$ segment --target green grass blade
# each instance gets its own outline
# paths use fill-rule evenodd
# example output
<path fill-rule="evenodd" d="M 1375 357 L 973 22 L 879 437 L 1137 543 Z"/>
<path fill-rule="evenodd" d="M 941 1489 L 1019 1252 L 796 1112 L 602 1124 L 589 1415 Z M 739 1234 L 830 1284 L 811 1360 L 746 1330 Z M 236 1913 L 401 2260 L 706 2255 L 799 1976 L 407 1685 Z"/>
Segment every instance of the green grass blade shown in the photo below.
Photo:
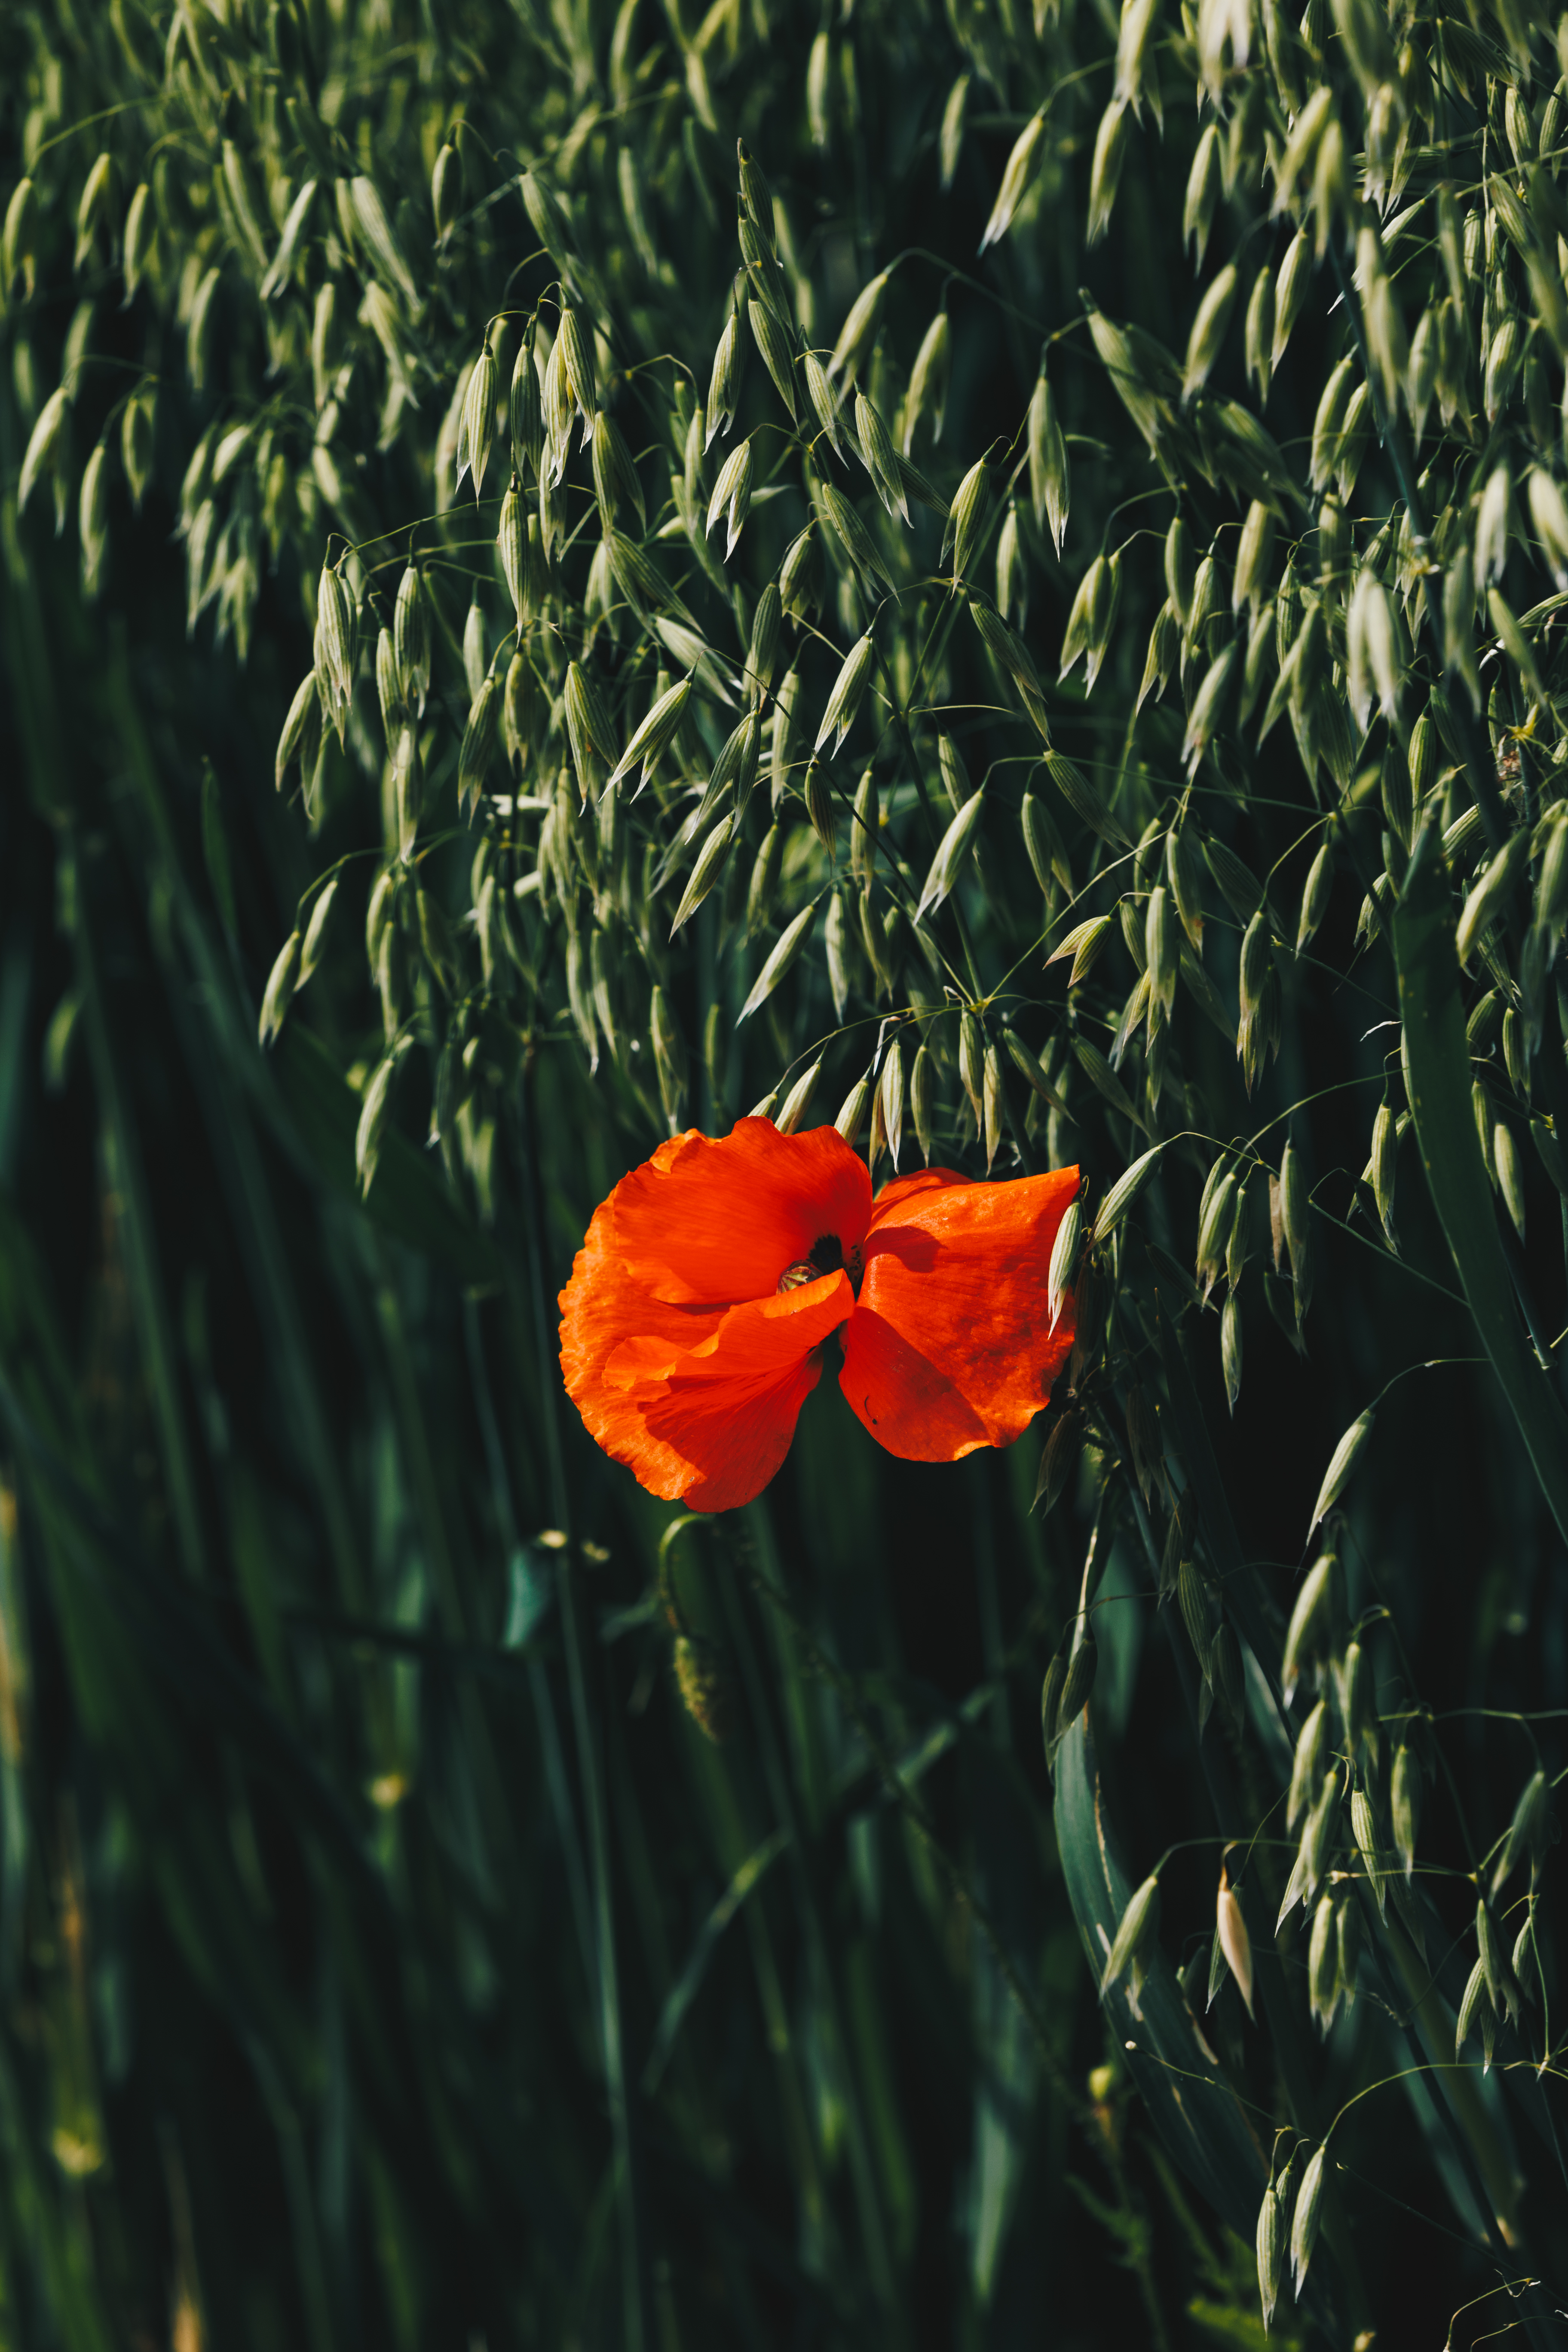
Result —
<path fill-rule="evenodd" d="M 1568 1541 L 1568 1425 L 1530 1348 L 1517 1311 L 1471 1105 L 1469 1054 L 1460 993 L 1453 915 L 1436 844 L 1428 832 L 1414 856 L 1394 918 L 1406 1085 L 1428 1185 L 1480 1338 L 1511 1408 L 1558 1528 Z"/>
<path fill-rule="evenodd" d="M 1133 2014 L 1125 1979 L 1110 1989 L 1105 2003 L 1147 2108 L 1173 2158 L 1211 2203 L 1241 2235 L 1250 2238 L 1268 2177 L 1266 2154 L 1247 2115 L 1210 2059 L 1173 1969 L 1162 1951 L 1155 1951 L 1138 1997 L 1139 2014 Z M 1061 1744 L 1057 1763 L 1056 1829 L 1068 1894 L 1092 1971 L 1099 1978 L 1134 1887 L 1114 1845 L 1087 1716 L 1079 1717 Z"/>

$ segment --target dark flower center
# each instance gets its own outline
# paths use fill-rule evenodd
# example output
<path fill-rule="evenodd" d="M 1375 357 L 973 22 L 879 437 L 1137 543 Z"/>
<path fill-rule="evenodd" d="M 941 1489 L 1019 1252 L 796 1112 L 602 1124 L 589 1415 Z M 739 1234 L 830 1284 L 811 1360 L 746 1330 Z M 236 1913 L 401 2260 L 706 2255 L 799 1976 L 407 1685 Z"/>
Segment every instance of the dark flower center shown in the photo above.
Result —
<path fill-rule="evenodd" d="M 816 1236 L 807 1258 L 794 1263 L 785 1268 L 777 1284 L 777 1291 L 782 1294 L 815 1281 L 841 1269 L 847 1272 L 853 1284 L 858 1287 L 862 1269 L 862 1256 L 858 1247 L 852 1248 L 847 1259 L 840 1238 L 836 1233 Z"/>

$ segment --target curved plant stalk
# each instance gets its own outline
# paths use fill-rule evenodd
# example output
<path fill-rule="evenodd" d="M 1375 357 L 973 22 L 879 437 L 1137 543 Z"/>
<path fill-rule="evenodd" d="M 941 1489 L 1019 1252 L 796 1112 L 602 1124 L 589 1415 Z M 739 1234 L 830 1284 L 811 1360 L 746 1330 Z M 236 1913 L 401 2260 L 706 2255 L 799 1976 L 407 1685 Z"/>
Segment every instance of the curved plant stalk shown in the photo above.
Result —
<path fill-rule="evenodd" d="M 1454 922 L 1436 838 L 1429 825 L 1416 845 L 1394 917 L 1405 1080 L 1428 1185 L 1480 1338 L 1516 1419 L 1542 1487 L 1562 1535 L 1568 1541 L 1568 1425 L 1531 1351 L 1517 1313 L 1471 1108 L 1468 1049 L 1460 997 Z"/>

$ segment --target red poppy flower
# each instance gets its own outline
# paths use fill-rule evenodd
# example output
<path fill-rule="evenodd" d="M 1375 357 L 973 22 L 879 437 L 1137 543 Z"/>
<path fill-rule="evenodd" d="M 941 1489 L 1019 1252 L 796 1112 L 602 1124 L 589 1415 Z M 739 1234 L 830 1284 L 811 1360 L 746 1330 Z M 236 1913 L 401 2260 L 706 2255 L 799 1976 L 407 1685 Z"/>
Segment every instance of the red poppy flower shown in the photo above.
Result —
<path fill-rule="evenodd" d="M 595 1439 L 654 1494 L 707 1512 L 736 1507 L 758 1495 L 783 1463 L 804 1401 L 819 1379 L 825 1340 L 842 1329 L 841 1386 L 855 1413 L 887 1450 L 908 1460 L 946 1461 L 1017 1438 L 1044 1404 L 1072 1343 L 1072 1300 L 1049 1328 L 1047 1274 L 1058 1224 L 1079 1188 L 1076 1168 L 1007 1182 L 972 1181 L 938 1169 L 890 1181 L 873 1202 L 868 1169 L 833 1128 L 784 1136 L 765 1118 L 749 1118 L 721 1140 L 689 1131 L 665 1143 L 597 1209 L 560 1303 L 565 1385 Z"/>

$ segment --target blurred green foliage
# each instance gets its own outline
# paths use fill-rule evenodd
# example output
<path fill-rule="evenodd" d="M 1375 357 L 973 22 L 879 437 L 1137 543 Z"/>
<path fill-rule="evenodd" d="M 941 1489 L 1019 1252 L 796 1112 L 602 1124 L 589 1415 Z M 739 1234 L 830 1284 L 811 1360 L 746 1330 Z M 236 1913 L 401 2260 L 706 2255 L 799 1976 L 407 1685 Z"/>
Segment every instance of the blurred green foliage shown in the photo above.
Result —
<path fill-rule="evenodd" d="M 15 1 L 0 11 L 0 615 L 6 670 L 0 897 L 0 2345 L 351 2347 L 1258 2344 L 1552 2336 L 1566 2284 L 1552 1809 L 1568 1690 L 1562 1347 L 1568 1120 L 1559 952 L 1568 905 L 1563 95 L 1558 27 L 1527 7 L 1226 3 L 847 5 L 814 22 L 772 0 L 415 5 L 413 0 Z M 559 1391 L 552 1303 L 594 1206 L 662 1134 L 760 1108 L 795 1126 L 837 1116 L 874 1163 L 1085 1171 L 1075 1359 L 1037 1436 L 946 1468 L 877 1454 L 826 1380 L 775 1486 L 748 1511 L 702 1522 L 653 1502 L 594 1451 Z"/>

